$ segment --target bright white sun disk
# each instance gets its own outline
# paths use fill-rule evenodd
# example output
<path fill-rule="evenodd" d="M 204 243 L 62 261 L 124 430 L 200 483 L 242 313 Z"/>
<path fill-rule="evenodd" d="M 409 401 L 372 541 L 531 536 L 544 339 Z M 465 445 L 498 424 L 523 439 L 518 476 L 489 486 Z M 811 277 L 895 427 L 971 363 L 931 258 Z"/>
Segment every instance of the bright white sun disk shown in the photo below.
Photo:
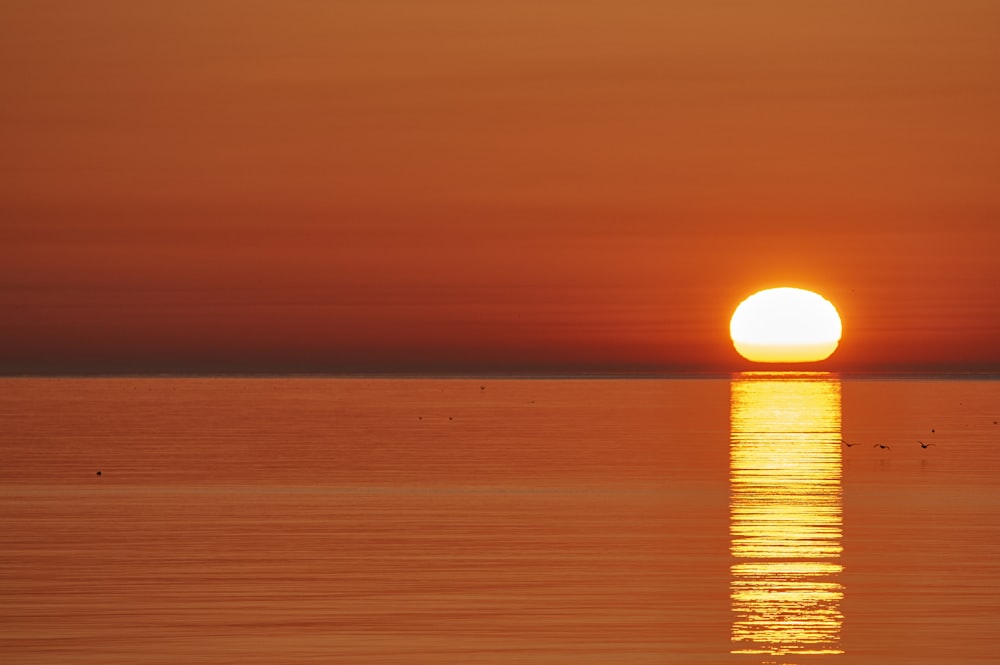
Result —
<path fill-rule="evenodd" d="M 826 359 L 837 349 L 842 333 L 841 319 L 834 305 L 817 293 L 797 288 L 783 287 L 758 292 L 743 301 L 734 311 L 730 324 L 730 334 L 737 352 L 746 359 L 757 362 L 813 362 Z"/>

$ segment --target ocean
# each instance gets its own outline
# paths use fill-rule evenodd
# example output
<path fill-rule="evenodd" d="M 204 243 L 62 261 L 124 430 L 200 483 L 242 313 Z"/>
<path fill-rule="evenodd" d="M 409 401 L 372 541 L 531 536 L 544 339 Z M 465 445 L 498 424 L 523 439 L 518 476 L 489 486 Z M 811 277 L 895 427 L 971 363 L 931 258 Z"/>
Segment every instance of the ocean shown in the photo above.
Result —
<path fill-rule="evenodd" d="M 676 379 L 366 378 L 13 378 L 0 380 L 0 661 L 14 664 L 212 663 L 493 664 L 519 663 L 964 664 L 997 662 L 1000 635 L 1000 380 L 867 378 L 821 373 L 739 373 L 730 377 Z"/>

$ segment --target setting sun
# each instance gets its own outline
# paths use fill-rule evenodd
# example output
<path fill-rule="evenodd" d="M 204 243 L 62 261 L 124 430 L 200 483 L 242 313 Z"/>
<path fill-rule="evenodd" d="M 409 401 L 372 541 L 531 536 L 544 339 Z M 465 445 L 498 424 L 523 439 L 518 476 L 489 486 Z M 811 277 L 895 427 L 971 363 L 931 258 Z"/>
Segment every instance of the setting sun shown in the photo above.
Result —
<path fill-rule="evenodd" d="M 755 362 L 814 362 L 826 359 L 836 350 L 842 333 L 841 319 L 834 305 L 817 293 L 797 288 L 782 287 L 764 290 L 754 294 L 742 302 L 733 313 L 730 324 L 730 332 L 736 351 L 746 359 Z"/>

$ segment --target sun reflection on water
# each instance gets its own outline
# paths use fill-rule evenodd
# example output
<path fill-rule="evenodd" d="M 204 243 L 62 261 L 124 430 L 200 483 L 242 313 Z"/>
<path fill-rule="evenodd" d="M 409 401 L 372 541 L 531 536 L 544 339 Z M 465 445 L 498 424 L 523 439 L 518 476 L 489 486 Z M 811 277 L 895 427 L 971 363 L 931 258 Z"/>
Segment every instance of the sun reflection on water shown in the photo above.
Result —
<path fill-rule="evenodd" d="M 733 614 L 732 653 L 787 655 L 843 653 L 839 640 L 843 618 L 840 607 L 844 591 L 839 579 L 842 530 L 841 475 L 841 399 L 839 378 L 828 373 L 745 372 L 733 378 L 731 385 L 731 552 L 733 557 L 731 591 Z"/>

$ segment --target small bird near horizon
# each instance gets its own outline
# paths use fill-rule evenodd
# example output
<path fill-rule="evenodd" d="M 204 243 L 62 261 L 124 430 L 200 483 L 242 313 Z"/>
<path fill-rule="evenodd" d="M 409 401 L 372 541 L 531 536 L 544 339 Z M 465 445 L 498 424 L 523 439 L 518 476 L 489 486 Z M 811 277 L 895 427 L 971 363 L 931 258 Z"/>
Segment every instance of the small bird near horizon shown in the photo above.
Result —
<path fill-rule="evenodd" d="M 924 442 L 918 440 L 917 442 L 919 443 L 921 447 L 925 449 L 936 444 L 930 443 L 925 444 Z"/>
<path fill-rule="evenodd" d="M 883 449 L 887 449 L 891 451 L 891 447 L 887 445 L 881 444 L 875 444 L 874 443 L 873 448 L 877 447 Z"/>
<path fill-rule="evenodd" d="M 97 476 L 101 476 L 102 475 L 102 471 L 98 470 L 96 473 Z"/>
<path fill-rule="evenodd" d="M 848 447 L 852 447 L 859 444 L 847 442 L 846 440 L 841 439 L 841 443 L 846 446 Z"/>

